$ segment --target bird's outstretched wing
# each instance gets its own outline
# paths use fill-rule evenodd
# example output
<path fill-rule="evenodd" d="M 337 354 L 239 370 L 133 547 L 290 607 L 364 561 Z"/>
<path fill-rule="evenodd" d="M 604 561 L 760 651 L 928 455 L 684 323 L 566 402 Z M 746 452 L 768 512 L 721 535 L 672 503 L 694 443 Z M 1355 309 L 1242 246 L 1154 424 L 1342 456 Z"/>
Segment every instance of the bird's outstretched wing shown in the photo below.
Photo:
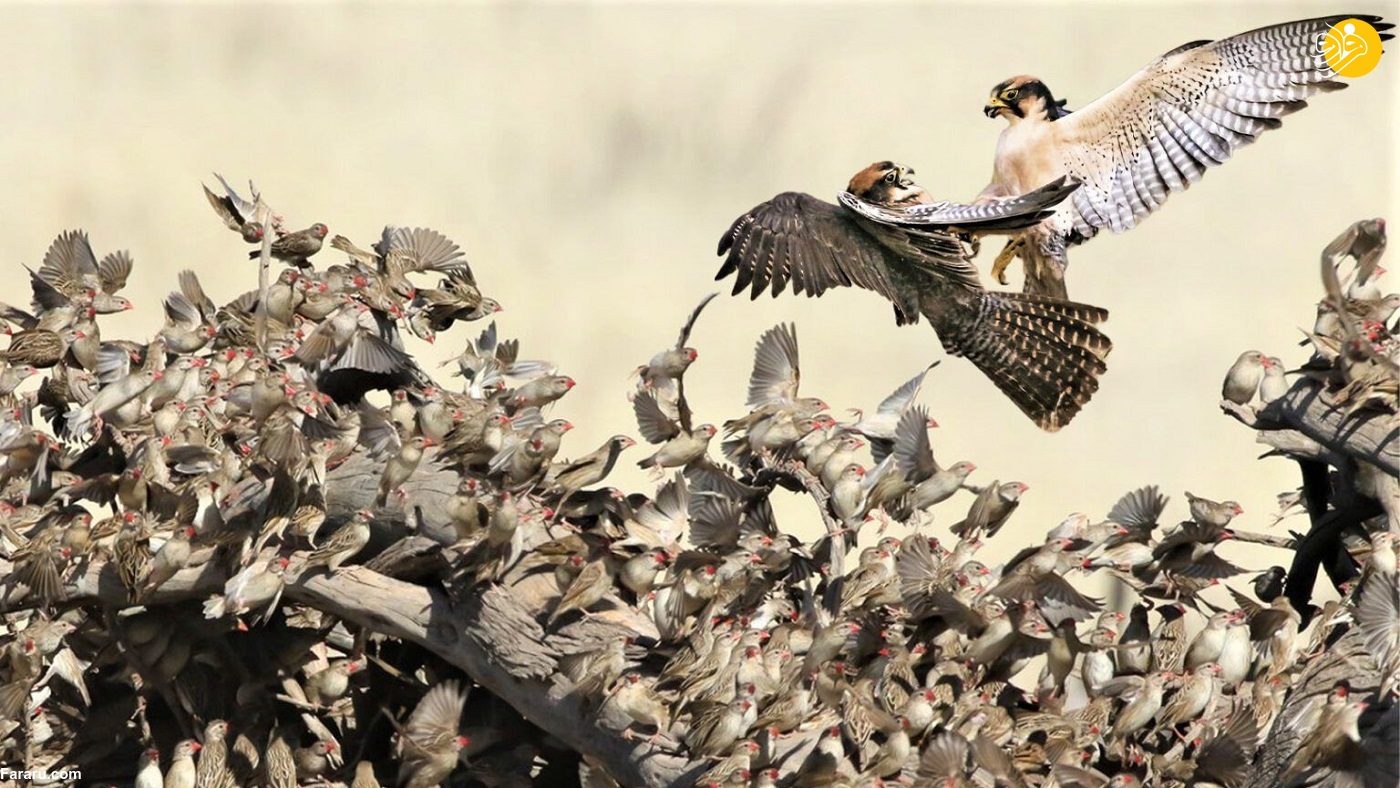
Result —
<path fill-rule="evenodd" d="M 698 318 L 707 305 L 720 294 L 717 291 L 704 297 L 693 310 L 680 331 L 678 337 L 675 348 L 679 350 L 685 348 L 689 340 L 689 337 Z"/>
<path fill-rule="evenodd" d="M 1306 107 L 1306 99 L 1318 92 L 1346 88 L 1321 59 L 1317 43 L 1333 24 L 1352 18 L 1366 21 L 1382 31 L 1394 27 L 1375 16 L 1339 15 L 1264 27 L 1221 40 L 1191 42 L 1163 55 L 1109 93 L 1077 111 L 1054 122 L 1055 151 L 1066 173 L 1084 184 L 1072 197 L 1076 230 L 1087 237 L 1103 227 L 1121 233 L 1158 208 L 1172 192 L 1181 191 L 1265 131 L 1281 126 L 1280 118 Z"/>
<path fill-rule="evenodd" d="M 800 376 L 799 350 L 794 326 L 790 324 L 780 324 L 761 335 L 756 347 L 754 363 L 750 378 L 747 406 L 757 408 L 770 404 L 791 402 L 797 399 Z"/>
<path fill-rule="evenodd" d="M 850 193 L 842 193 L 839 198 L 846 207 L 875 222 L 910 227 L 953 229 L 977 233 L 1009 232 L 1035 225 L 1050 215 L 1054 208 L 1079 188 L 1079 182 L 1062 177 L 1016 198 L 975 204 L 943 202 L 902 206 L 883 206 L 868 202 Z"/>
<path fill-rule="evenodd" d="M 898 311 L 912 320 L 917 314 L 917 304 L 899 289 L 891 272 L 900 262 L 894 253 L 865 231 L 854 214 L 804 193 L 785 192 L 757 206 L 737 219 L 719 242 L 718 254 L 727 255 L 716 280 L 736 273 L 735 296 L 748 287 L 754 300 L 767 288 L 776 296 L 783 292 L 790 280 L 795 293 L 816 297 L 831 288 L 855 286 L 871 290 L 894 302 Z"/>

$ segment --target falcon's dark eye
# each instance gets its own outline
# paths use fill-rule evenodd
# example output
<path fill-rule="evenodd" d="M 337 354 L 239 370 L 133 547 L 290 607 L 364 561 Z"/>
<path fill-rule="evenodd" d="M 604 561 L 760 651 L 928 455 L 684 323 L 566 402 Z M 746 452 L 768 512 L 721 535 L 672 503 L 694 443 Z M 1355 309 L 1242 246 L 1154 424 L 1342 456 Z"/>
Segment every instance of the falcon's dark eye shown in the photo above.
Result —
<path fill-rule="evenodd" d="M 1018 89 L 1010 89 L 1003 92 L 1002 98 L 1007 101 L 1012 101 L 1016 99 L 1019 93 Z"/>
<path fill-rule="evenodd" d="M 888 183 L 892 184 L 896 182 L 896 171 L 888 171 L 885 176 L 883 180 Z"/>

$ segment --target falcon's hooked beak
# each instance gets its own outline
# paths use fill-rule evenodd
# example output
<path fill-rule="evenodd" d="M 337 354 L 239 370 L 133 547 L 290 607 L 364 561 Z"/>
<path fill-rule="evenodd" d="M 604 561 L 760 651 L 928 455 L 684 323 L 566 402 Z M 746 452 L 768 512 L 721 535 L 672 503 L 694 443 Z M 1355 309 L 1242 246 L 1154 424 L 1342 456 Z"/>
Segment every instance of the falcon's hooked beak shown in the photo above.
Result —
<path fill-rule="evenodd" d="M 999 95 L 994 94 L 989 99 L 987 103 L 984 107 L 984 113 L 988 118 L 995 119 L 1004 111 L 1008 111 L 1011 109 L 1010 105 L 1003 101 Z"/>

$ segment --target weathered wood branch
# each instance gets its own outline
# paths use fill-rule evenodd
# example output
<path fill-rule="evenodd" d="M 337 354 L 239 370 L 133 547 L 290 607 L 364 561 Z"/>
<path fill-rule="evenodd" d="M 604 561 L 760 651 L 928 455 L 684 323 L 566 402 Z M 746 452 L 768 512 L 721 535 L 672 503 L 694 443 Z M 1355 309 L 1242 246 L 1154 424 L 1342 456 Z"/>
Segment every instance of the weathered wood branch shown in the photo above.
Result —
<path fill-rule="evenodd" d="M 1295 382 L 1284 396 L 1257 410 L 1227 402 L 1221 402 L 1222 410 L 1250 428 L 1263 431 L 1293 430 L 1340 456 L 1348 456 L 1370 462 L 1392 476 L 1400 475 L 1400 420 L 1393 414 L 1362 410 L 1348 414 L 1346 406 L 1333 403 L 1320 382 L 1305 378 Z M 1316 454 L 1315 450 L 1305 449 L 1310 454 Z"/>

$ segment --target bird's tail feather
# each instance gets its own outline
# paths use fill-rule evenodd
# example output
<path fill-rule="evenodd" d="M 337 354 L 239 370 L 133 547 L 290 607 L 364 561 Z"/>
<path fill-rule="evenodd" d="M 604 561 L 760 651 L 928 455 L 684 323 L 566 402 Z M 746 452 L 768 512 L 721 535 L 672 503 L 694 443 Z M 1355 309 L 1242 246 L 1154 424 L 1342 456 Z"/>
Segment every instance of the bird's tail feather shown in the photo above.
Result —
<path fill-rule="evenodd" d="M 952 354 L 965 356 L 987 375 L 993 383 L 1044 430 L 1055 431 L 1069 423 L 1098 389 L 1097 376 L 1106 370 L 1105 359 L 1113 344 L 1095 325 L 1108 317 L 1106 309 L 1030 294 L 985 292 L 962 319 L 937 325 L 944 347 Z"/>

